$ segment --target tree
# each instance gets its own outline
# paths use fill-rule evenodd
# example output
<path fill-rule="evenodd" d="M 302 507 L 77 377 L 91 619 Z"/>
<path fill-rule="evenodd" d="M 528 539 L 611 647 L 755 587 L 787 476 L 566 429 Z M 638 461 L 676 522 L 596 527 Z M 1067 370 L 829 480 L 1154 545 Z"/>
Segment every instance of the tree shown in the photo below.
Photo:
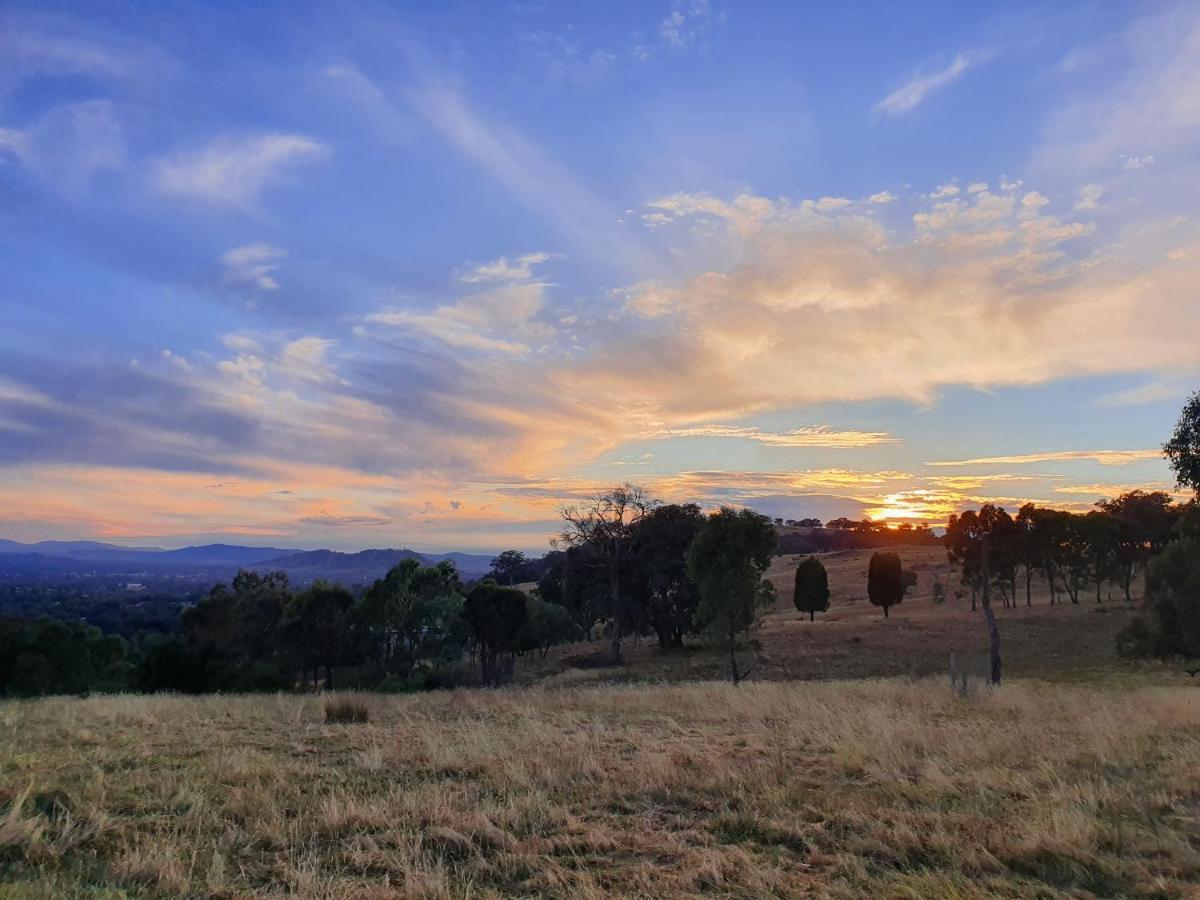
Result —
<path fill-rule="evenodd" d="M 580 504 L 564 507 L 561 511 L 564 528 L 557 541 L 571 547 L 588 546 L 607 577 L 608 585 L 608 611 L 612 621 L 611 657 L 614 664 L 620 664 L 622 638 L 630 617 L 621 581 L 634 527 L 658 504 L 643 489 L 633 483 L 626 483 L 593 495 Z"/>
<path fill-rule="evenodd" d="M 477 584 L 467 596 L 461 615 L 470 628 L 479 650 L 481 669 L 481 682 L 486 686 L 496 686 L 501 682 L 503 673 L 497 664 L 502 654 L 515 655 L 521 633 L 528 615 L 526 595 L 518 589 L 500 586 L 492 580 L 486 579 Z"/>
<path fill-rule="evenodd" d="M 499 582 L 512 586 L 515 582 L 516 575 L 530 562 L 522 551 L 511 549 L 503 552 L 491 560 L 491 575 Z"/>
<path fill-rule="evenodd" d="M 1073 605 L 1078 605 L 1082 591 L 1093 574 L 1093 549 L 1092 534 L 1096 527 L 1082 515 L 1060 512 L 1057 533 L 1055 570 L 1061 578 L 1061 585 Z"/>
<path fill-rule="evenodd" d="M 1094 582 L 1096 603 L 1102 602 L 1102 583 L 1111 578 L 1116 567 L 1120 541 L 1119 526 L 1113 516 L 1101 510 L 1092 510 L 1083 516 L 1080 524 L 1082 529 L 1087 548 L 1087 554 L 1090 564 L 1090 576 Z"/>
<path fill-rule="evenodd" d="M 317 581 L 309 588 L 293 597 L 284 615 L 284 629 L 301 670 L 305 672 L 313 671 L 315 681 L 319 667 L 325 670 L 325 690 L 332 690 L 334 686 L 333 668 L 345 664 L 351 656 L 352 647 L 349 640 L 348 614 L 353 604 L 353 597 L 345 587 L 325 581 Z"/>
<path fill-rule="evenodd" d="M 816 556 L 810 556 L 799 563 L 795 572 L 794 605 L 799 612 L 809 612 L 811 622 L 815 617 L 815 613 L 828 611 L 830 594 L 826 569 L 821 561 Z"/>
<path fill-rule="evenodd" d="M 1184 539 L 1171 543 L 1162 554 L 1152 560 L 1147 570 L 1146 585 L 1149 619 L 1136 619 L 1117 636 L 1118 649 L 1123 656 L 1142 655 L 1200 657 L 1200 542 Z"/>
<path fill-rule="evenodd" d="M 1180 487 L 1190 487 L 1200 498 L 1200 390 L 1191 394 L 1182 411 L 1172 436 L 1163 446 L 1163 450 L 1176 475 L 1177 482 Z"/>
<path fill-rule="evenodd" d="M 890 608 L 901 603 L 905 592 L 903 580 L 903 568 L 900 558 L 897 554 L 888 552 L 873 553 L 869 563 L 868 574 L 868 597 L 872 604 L 883 608 L 885 618 L 888 618 Z"/>
<path fill-rule="evenodd" d="M 538 584 L 538 593 L 546 602 L 562 606 L 567 609 L 581 629 L 590 637 L 592 629 L 608 608 L 608 579 L 593 548 L 587 544 L 562 551 L 553 551 L 547 555 L 548 565 Z"/>
<path fill-rule="evenodd" d="M 1132 602 L 1132 585 L 1138 574 L 1145 569 L 1151 556 L 1161 551 L 1170 538 L 1174 519 L 1172 497 L 1162 491 L 1150 492 L 1135 490 L 1111 499 L 1098 501 L 1097 507 L 1111 518 L 1114 526 L 1110 551 L 1111 563 L 1109 571 L 1113 581 L 1121 586 L 1127 601 Z"/>
<path fill-rule="evenodd" d="M 969 587 L 971 594 L 971 610 L 975 611 L 982 572 L 980 549 L 980 539 L 985 530 L 977 513 L 972 510 L 966 510 L 960 515 L 952 514 L 949 518 L 946 531 L 943 539 L 949 561 L 954 564 L 960 565 L 962 570 L 961 582 Z"/>
<path fill-rule="evenodd" d="M 465 636 L 457 626 L 462 606 L 462 585 L 453 562 L 443 561 L 433 566 L 426 566 L 416 559 L 406 559 L 391 569 L 384 578 L 375 581 L 355 606 L 352 614 L 353 626 L 369 654 L 379 665 L 385 675 L 409 676 L 419 662 L 426 660 L 439 664 L 456 658 L 461 652 Z"/>
<path fill-rule="evenodd" d="M 852 530 L 858 527 L 860 523 L 845 517 L 841 517 L 825 522 L 825 528 L 829 529 L 844 530 Z"/>
<path fill-rule="evenodd" d="M 700 599 L 698 590 L 687 571 L 687 551 L 705 523 L 705 517 L 699 506 L 694 504 L 676 505 L 657 506 L 633 526 L 627 581 L 631 600 L 655 632 L 661 649 L 682 646 L 684 634 L 692 628 L 694 615 Z"/>
<path fill-rule="evenodd" d="M 288 578 L 285 572 L 280 571 L 261 576 L 253 571 L 238 571 L 233 581 L 233 613 L 236 633 L 235 647 L 243 664 L 272 659 L 278 649 L 278 627 L 290 596 Z"/>
<path fill-rule="evenodd" d="M 576 640 L 579 634 L 579 628 L 568 610 L 559 605 L 547 602 L 535 596 L 526 598 L 527 616 L 517 641 L 519 652 L 538 651 L 543 660 L 551 647 Z"/>
<path fill-rule="evenodd" d="M 1032 583 L 1033 571 L 1039 567 L 1041 556 L 1038 546 L 1036 524 L 1036 504 L 1027 503 L 1021 506 L 1014 520 L 1016 531 L 1015 541 L 1017 561 L 1024 569 L 1025 591 L 1026 606 L 1031 606 Z"/>
<path fill-rule="evenodd" d="M 751 510 L 723 507 L 709 517 L 689 548 L 687 556 L 687 572 L 699 589 L 700 601 L 696 611 L 696 624 L 725 643 L 728 652 L 733 683 L 737 684 L 751 673 L 739 669 L 736 656 L 736 639 L 755 623 L 760 609 L 771 600 L 773 589 L 762 577 L 770 565 L 777 541 L 776 531 L 769 519 Z"/>

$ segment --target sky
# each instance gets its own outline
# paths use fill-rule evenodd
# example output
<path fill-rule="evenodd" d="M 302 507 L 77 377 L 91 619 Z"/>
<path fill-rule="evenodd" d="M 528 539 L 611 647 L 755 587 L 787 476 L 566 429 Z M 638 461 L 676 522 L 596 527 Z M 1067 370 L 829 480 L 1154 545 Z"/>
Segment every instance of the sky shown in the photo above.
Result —
<path fill-rule="evenodd" d="M 1200 7 L 1190 3 L 803 4 L 659 0 L 623 3 L 7 3 L 0 9 L 0 536 L 21 540 L 88 538 L 168 547 L 213 540 L 292 547 L 544 550 L 562 506 L 613 482 L 636 481 L 662 501 L 746 505 L 773 516 L 943 522 L 950 512 L 985 502 L 1082 509 L 1125 490 L 1174 488 L 1160 450 L 1200 370 Z"/>

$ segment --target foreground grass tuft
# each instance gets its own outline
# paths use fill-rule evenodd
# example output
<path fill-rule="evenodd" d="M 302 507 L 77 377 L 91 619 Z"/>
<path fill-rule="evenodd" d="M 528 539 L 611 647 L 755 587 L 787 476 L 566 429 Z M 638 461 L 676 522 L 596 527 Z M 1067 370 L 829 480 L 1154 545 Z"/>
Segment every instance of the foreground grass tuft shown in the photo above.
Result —
<path fill-rule="evenodd" d="M 104 697 L 0 703 L 0 897 L 112 896 L 491 897 L 512 896 L 866 896 L 961 897 L 1196 896 L 1200 871 L 1200 690 L 1184 687 L 1067 687 L 1020 681 L 961 700 L 941 680 L 864 682 L 719 684 L 447 693 L 413 696 Z M 351 729 L 330 708 L 359 707 Z"/>
<path fill-rule="evenodd" d="M 331 724 L 362 724 L 370 721 L 370 710 L 363 701 L 350 698 L 336 698 L 325 701 L 325 722 Z"/>

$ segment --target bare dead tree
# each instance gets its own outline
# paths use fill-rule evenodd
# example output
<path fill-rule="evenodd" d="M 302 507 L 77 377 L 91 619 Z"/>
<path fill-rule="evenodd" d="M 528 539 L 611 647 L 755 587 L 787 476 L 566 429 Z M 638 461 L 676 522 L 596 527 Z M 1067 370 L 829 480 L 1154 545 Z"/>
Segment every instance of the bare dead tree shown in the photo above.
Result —
<path fill-rule="evenodd" d="M 627 482 L 607 490 L 595 493 L 580 503 L 564 507 L 559 511 L 565 526 L 554 544 L 590 548 L 606 573 L 609 587 L 609 608 L 613 622 L 611 652 L 613 663 L 621 663 L 621 645 L 627 613 L 621 586 L 621 570 L 627 556 L 633 529 L 658 503 L 640 486 Z"/>

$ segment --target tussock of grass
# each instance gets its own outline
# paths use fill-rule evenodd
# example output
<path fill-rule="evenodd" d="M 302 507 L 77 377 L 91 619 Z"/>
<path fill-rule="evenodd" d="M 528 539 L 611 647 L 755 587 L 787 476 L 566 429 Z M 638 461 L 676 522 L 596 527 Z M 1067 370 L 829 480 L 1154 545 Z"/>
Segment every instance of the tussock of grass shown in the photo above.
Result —
<path fill-rule="evenodd" d="M 361 700 L 343 697 L 328 700 L 325 705 L 325 722 L 332 724 L 360 724 L 367 723 L 370 719 L 370 711 L 366 703 Z"/>
<path fill-rule="evenodd" d="M 392 697 L 229 697 L 100 697 L 0 704 L 0 897 L 107 896 L 501 897 L 516 894 L 551 896 L 910 896 L 917 897 L 1194 896 L 1200 880 L 1200 693 L 1193 688 L 1093 688 L 1025 682 L 957 699 L 940 679 L 812 684 L 724 684 L 450 693 Z M 327 723 L 327 709 L 340 701 L 361 705 L 368 718 L 352 728 Z"/>

